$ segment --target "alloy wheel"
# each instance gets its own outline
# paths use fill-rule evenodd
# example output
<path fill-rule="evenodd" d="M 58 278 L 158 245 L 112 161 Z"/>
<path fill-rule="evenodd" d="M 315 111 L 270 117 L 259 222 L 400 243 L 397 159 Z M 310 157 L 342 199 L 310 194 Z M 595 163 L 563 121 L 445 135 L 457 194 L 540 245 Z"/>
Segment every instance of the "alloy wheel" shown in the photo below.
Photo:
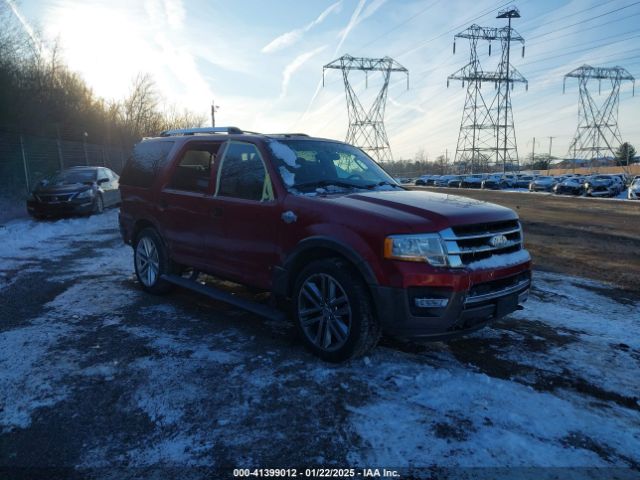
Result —
<path fill-rule="evenodd" d="M 308 277 L 301 286 L 298 296 L 298 319 L 303 332 L 308 339 L 317 347 L 326 351 L 334 351 L 339 349 L 346 343 L 350 333 L 352 322 L 352 311 L 348 296 L 338 281 L 330 275 L 323 273 L 317 273 Z"/>
<path fill-rule="evenodd" d="M 151 287 L 155 284 L 158 277 L 160 267 L 158 251 L 154 243 L 150 238 L 145 236 L 138 243 L 136 250 L 136 264 L 139 277 L 143 284 L 147 287 Z"/>

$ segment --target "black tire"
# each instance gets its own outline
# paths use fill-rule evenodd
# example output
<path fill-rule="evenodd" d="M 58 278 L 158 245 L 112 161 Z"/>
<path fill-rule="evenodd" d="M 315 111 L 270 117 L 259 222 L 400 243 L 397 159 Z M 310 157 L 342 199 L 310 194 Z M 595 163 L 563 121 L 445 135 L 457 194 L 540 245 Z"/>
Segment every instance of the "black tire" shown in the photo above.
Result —
<path fill-rule="evenodd" d="M 98 192 L 94 201 L 93 210 L 92 214 L 102 214 L 104 211 L 104 201 L 102 195 Z"/>
<path fill-rule="evenodd" d="M 134 266 L 137 279 L 144 290 L 153 294 L 162 295 L 167 293 L 172 290 L 173 284 L 161 279 L 163 274 L 173 273 L 172 263 L 169 257 L 163 241 L 157 231 L 153 228 L 145 228 L 137 236 L 133 247 L 134 251 Z M 148 258 L 152 260 L 157 260 L 157 271 L 152 279 L 147 270 L 151 267 L 149 262 L 146 270 L 144 267 L 144 257 L 145 247 L 152 245 L 157 255 L 150 253 L 150 249 L 147 247 Z"/>
<path fill-rule="evenodd" d="M 368 290 L 360 275 L 345 261 L 335 258 L 313 261 L 302 270 L 296 280 L 293 293 L 292 315 L 299 334 L 308 349 L 324 360 L 337 363 L 362 356 L 375 347 L 381 335 L 381 325 L 375 315 Z M 324 280 L 335 282 L 334 297 L 337 303 L 324 301 L 332 297 L 323 295 L 311 297 L 309 288 Z M 306 310 L 318 311 L 317 315 L 312 313 L 306 319 L 302 313 Z M 329 344 L 325 346 L 318 343 L 326 343 L 325 339 L 329 337 Z M 316 341 L 309 337 L 315 332 Z M 341 328 L 342 339 L 338 333 L 338 328 Z M 346 299 L 346 307 L 342 300 Z M 343 312 L 348 308 L 348 314 Z M 346 334 L 342 329 L 347 328 Z M 330 285 L 326 287 L 330 292 Z"/>

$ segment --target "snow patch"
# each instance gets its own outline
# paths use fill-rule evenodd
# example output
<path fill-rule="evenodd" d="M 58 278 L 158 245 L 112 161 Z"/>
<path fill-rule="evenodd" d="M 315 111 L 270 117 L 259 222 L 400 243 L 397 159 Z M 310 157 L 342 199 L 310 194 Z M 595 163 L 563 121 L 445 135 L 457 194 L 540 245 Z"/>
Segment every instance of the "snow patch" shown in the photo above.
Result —
<path fill-rule="evenodd" d="M 521 250 L 511 253 L 498 255 L 494 255 L 488 258 L 469 263 L 466 267 L 471 270 L 489 269 L 500 268 L 523 263 L 531 260 L 530 254 L 525 250 Z"/>
<path fill-rule="evenodd" d="M 69 357 L 62 358 L 50 351 L 60 340 L 70 335 L 72 329 L 70 325 L 58 322 L 53 323 L 48 319 L 41 319 L 26 327 L 0 332 L 0 427 L 4 433 L 15 428 L 27 428 L 31 423 L 31 417 L 36 410 L 45 407 L 49 407 L 67 398 L 69 390 L 62 382 L 63 375 L 67 374 Z"/>
<path fill-rule="evenodd" d="M 288 187 L 292 187 L 295 183 L 295 175 L 294 173 L 289 171 L 286 167 L 280 165 L 279 170 L 280 174 L 284 182 Z"/>
<path fill-rule="evenodd" d="M 282 143 L 275 140 L 268 141 L 268 145 L 273 155 L 285 162 L 289 167 L 294 168 L 299 168 L 300 166 L 297 162 L 297 155 L 295 151 L 288 146 Z"/>

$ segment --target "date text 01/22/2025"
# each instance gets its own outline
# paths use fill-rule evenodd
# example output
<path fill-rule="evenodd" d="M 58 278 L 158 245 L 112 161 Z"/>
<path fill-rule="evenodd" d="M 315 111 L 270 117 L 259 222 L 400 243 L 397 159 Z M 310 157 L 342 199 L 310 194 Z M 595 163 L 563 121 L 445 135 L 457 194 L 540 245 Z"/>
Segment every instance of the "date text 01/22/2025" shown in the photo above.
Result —
<path fill-rule="evenodd" d="M 233 476 L 238 478 L 245 477 L 286 478 L 346 478 L 351 477 L 355 478 L 359 477 L 364 478 L 399 478 L 400 474 L 395 470 L 388 469 L 368 468 L 355 469 L 353 468 L 344 469 L 338 468 L 309 468 L 305 469 L 285 468 L 280 469 L 276 468 L 259 468 L 257 469 L 233 469 Z"/>

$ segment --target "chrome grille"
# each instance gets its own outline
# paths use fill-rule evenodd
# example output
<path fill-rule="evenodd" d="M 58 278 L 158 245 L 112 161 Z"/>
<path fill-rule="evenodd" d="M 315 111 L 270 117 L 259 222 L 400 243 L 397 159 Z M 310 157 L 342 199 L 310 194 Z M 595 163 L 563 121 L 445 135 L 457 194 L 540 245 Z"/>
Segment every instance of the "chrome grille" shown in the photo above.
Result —
<path fill-rule="evenodd" d="M 520 223 L 516 220 L 479 224 L 452 227 L 440 232 L 446 246 L 450 267 L 463 267 L 473 262 L 489 258 L 495 255 L 511 253 L 522 249 L 523 237 Z"/>
<path fill-rule="evenodd" d="M 56 203 L 69 201 L 75 193 L 69 194 L 37 194 L 36 196 L 41 202 L 48 203 Z"/>

